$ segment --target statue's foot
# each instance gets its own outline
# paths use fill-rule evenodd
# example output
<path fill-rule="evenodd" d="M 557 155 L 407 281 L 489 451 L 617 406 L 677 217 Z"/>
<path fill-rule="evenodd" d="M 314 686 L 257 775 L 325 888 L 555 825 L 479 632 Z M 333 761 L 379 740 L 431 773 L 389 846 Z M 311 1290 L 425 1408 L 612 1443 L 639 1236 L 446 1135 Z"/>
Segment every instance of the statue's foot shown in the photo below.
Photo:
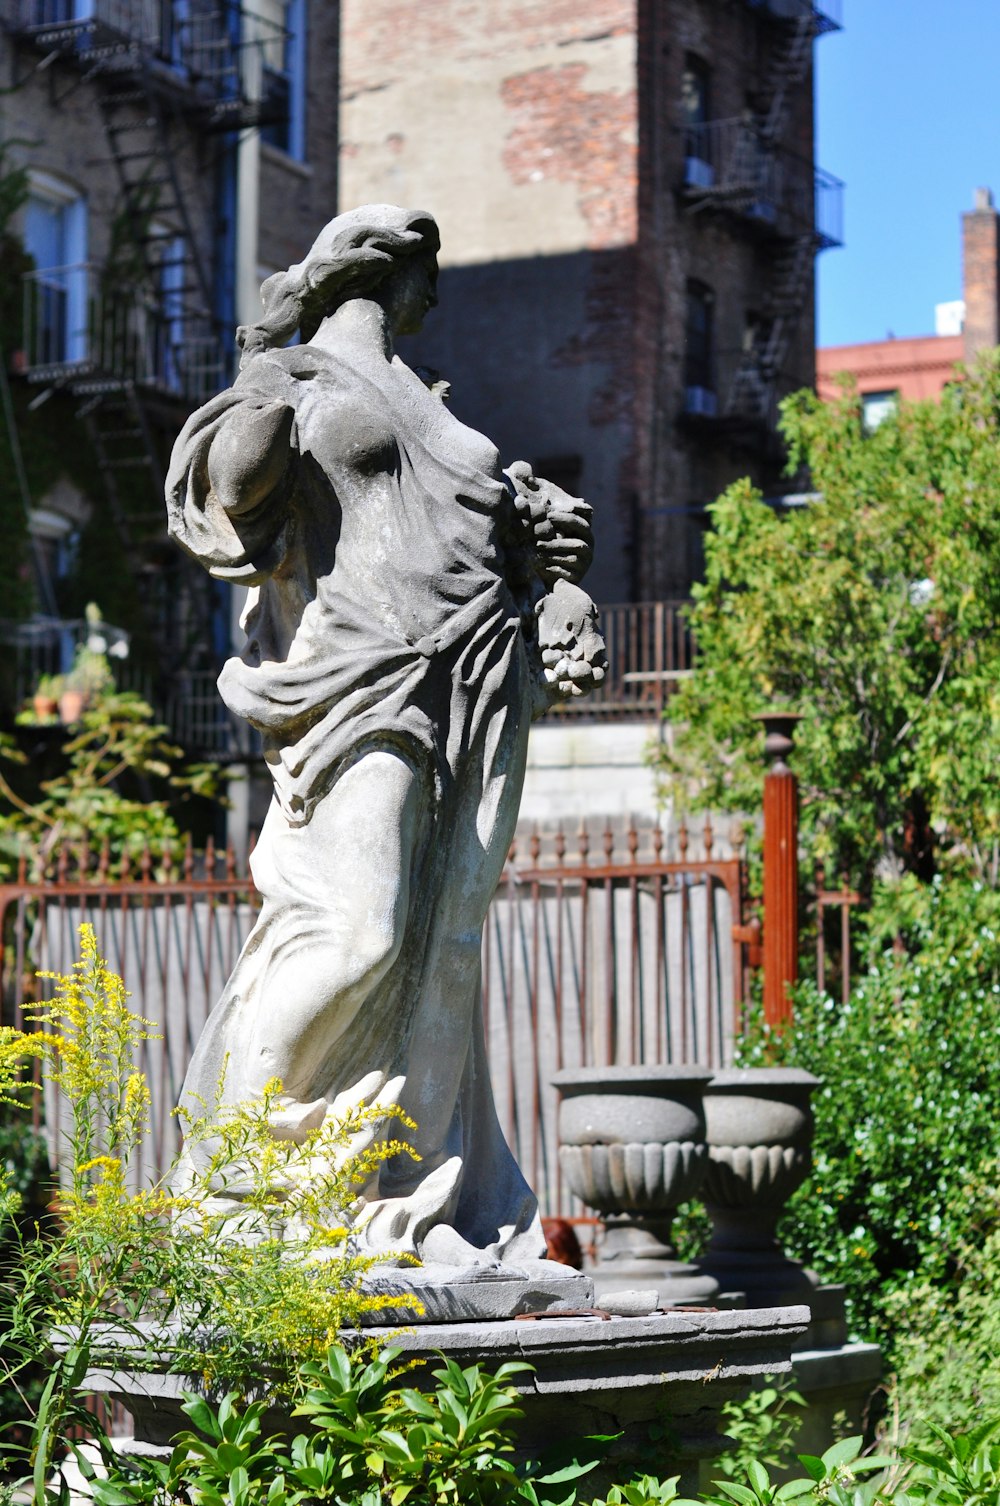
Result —
<path fill-rule="evenodd" d="M 269 1117 L 270 1132 L 275 1139 L 303 1143 L 311 1133 L 321 1126 L 330 1106 L 326 1098 L 319 1098 L 310 1102 L 304 1103 L 282 1093 L 275 1101 L 275 1106 Z"/>

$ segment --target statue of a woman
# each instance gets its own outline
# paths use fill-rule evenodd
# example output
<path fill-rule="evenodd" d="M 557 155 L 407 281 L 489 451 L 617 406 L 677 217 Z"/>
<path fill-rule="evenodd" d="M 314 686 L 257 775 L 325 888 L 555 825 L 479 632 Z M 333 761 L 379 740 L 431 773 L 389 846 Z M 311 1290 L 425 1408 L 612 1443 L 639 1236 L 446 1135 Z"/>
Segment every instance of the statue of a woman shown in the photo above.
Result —
<path fill-rule="evenodd" d="M 544 1252 L 536 1204 L 499 1130 L 486 1067 L 480 1007 L 480 934 L 518 816 L 530 716 L 560 694 L 580 693 L 602 677 L 604 660 L 591 602 L 575 585 L 591 556 L 589 508 L 516 465 L 505 478 L 493 444 L 452 417 L 439 393 L 393 354 L 395 337 L 415 332 L 436 300 L 438 232 L 431 215 L 376 204 L 337 217 L 323 230 L 304 261 L 265 281 L 263 321 L 238 333 L 243 355 L 237 382 L 193 415 L 177 441 L 167 485 L 170 534 L 219 579 L 249 585 L 244 649 L 224 666 L 218 686 L 228 707 L 261 731 L 275 795 L 252 861 L 261 914 L 193 1056 L 184 1095 L 211 1103 L 225 1066 L 225 1100 L 242 1102 L 277 1076 L 285 1089 L 271 1123 L 275 1136 L 303 1139 L 338 1096 L 392 1081 L 393 1099 L 418 1126 L 408 1137 L 421 1157 L 389 1160 L 366 1209 L 368 1248 L 408 1249 L 436 1264 L 521 1263 Z"/>

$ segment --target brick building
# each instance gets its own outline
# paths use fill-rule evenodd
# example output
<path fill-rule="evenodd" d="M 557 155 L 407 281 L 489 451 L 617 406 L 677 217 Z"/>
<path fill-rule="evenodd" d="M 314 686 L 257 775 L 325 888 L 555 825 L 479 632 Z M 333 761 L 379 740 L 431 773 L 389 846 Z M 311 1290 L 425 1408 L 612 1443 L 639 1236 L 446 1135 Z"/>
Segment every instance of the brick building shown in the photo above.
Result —
<path fill-rule="evenodd" d="M 21 669 L 65 668 L 73 633 L 60 625 L 80 615 L 83 589 L 128 630 L 161 706 L 192 706 L 201 692 L 209 721 L 216 716 L 212 682 L 228 638 L 228 604 L 202 572 L 166 541 L 162 478 L 171 443 L 187 414 L 233 375 L 235 324 L 258 316 L 261 278 L 301 256 L 336 200 L 337 13 L 321 0 L 177 0 L 0 0 L 0 144 L 0 209 L 12 195 L 16 211 L 5 221 L 4 354 L 9 386 L 2 436 L 9 455 L 23 458 L 23 481 L 10 496 L 15 465 L 5 463 L 4 530 L 9 551 L 27 515 L 34 588 L 32 622 L 7 625 Z M 85 587 L 78 582 L 82 562 L 92 562 Z M 18 682 L 4 687 L 9 698 L 25 693 Z M 5 601 L 0 616 L 24 616 Z"/>
<path fill-rule="evenodd" d="M 704 505 L 734 478 L 749 473 L 770 492 L 779 488 L 782 458 L 774 426 L 778 398 L 814 380 L 814 256 L 838 240 L 839 185 L 813 165 L 813 40 L 836 21 L 822 0 L 553 0 L 529 6 L 521 0 L 428 0 L 417 12 L 401 0 L 342 0 L 340 206 L 382 199 L 427 208 L 439 219 L 443 244 L 440 304 L 406 358 L 440 370 L 451 382 L 454 411 L 495 439 L 506 459 L 522 458 L 597 505 L 597 556 L 589 587 L 602 601 L 685 595 L 700 571 Z"/>
<path fill-rule="evenodd" d="M 956 380 L 956 363 L 972 361 L 980 351 L 1000 346 L 1000 219 L 990 190 L 982 187 L 975 192 L 973 209 L 962 216 L 962 299 L 938 305 L 935 317 L 936 333 L 822 348 L 817 351 L 817 389 L 821 397 L 832 398 L 838 390 L 837 375 L 848 374 L 855 379 L 868 423 L 873 423 L 899 399 L 914 400 L 938 397 L 945 386 Z"/>

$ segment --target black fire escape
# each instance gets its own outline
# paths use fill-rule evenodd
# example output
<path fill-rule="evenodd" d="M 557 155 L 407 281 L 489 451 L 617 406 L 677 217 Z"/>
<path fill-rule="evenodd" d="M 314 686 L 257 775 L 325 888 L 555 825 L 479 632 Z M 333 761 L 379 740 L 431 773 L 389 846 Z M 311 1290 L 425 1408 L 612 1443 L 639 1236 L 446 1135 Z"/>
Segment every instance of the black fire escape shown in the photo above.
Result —
<path fill-rule="evenodd" d="M 99 110 L 108 154 L 102 164 L 113 167 L 119 190 L 108 263 L 42 270 L 26 277 L 22 367 L 29 381 L 72 394 L 91 438 L 104 484 L 108 509 L 137 578 L 164 537 L 163 474 L 165 451 L 187 414 L 231 378 L 232 332 L 220 318 L 218 247 L 215 218 L 192 201 L 192 163 L 197 144 L 211 172 L 210 142 L 224 143 L 226 134 L 277 122 L 289 103 L 280 90 L 268 90 L 264 57 L 283 51 L 285 34 L 223 0 L 93 0 L 86 8 L 70 0 L 0 0 L 7 32 L 21 45 L 22 68 L 47 74 L 54 102 L 86 85 Z M 148 476 L 148 506 L 135 506 L 136 487 L 123 479 L 128 471 Z"/>
<path fill-rule="evenodd" d="M 755 99 L 756 108 L 739 117 L 686 125 L 685 160 L 681 197 L 689 213 L 715 212 L 734 217 L 765 247 L 769 287 L 764 300 L 747 328 L 741 349 L 715 352 L 713 388 L 686 393 L 683 416 L 689 421 L 710 423 L 735 433 L 773 428 L 784 365 L 797 327 L 810 297 L 817 251 L 841 244 L 841 182 L 791 150 L 785 142 L 792 103 L 809 70 L 814 38 L 840 26 L 830 0 L 742 0 L 759 14 L 770 35 L 770 62 Z"/>

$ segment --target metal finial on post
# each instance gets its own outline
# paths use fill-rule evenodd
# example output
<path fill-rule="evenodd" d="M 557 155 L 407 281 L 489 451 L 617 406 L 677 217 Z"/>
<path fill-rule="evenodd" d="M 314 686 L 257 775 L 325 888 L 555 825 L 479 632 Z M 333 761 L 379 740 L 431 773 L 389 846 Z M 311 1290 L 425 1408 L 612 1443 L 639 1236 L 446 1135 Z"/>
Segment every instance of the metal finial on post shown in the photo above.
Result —
<path fill-rule="evenodd" d="M 795 726 L 801 718 L 797 713 L 770 710 L 754 717 L 764 725 L 767 766 L 764 782 L 763 811 L 763 921 L 764 1014 L 766 1023 L 777 1028 L 792 1022 L 792 1006 L 788 990 L 797 981 L 799 944 L 798 890 L 798 781 L 785 760 L 793 748 Z"/>

